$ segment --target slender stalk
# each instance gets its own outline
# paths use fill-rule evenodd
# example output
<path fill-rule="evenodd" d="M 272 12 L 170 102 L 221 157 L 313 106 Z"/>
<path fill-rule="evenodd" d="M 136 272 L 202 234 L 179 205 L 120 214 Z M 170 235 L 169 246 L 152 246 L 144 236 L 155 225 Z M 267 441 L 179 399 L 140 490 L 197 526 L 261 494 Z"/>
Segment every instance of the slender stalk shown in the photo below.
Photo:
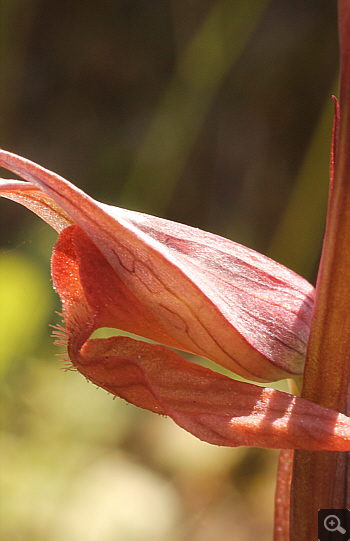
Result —
<path fill-rule="evenodd" d="M 350 378 L 350 170 L 350 43 L 350 3 L 346 0 L 338 0 L 341 59 L 340 116 L 336 111 L 336 120 L 333 132 L 333 145 L 331 169 L 331 190 L 329 202 L 326 230 L 316 290 L 316 299 L 307 356 L 302 396 L 308 399 L 341 412 L 345 412 Z M 347 455 L 330 451 L 314 452 L 295 451 L 291 498 L 291 518 L 290 541 L 300 541 L 314 539 L 317 531 L 317 512 L 319 508 L 337 508 L 346 507 L 347 481 Z"/>
<path fill-rule="evenodd" d="M 280 455 L 278 468 L 276 492 L 275 497 L 275 507 L 274 530 L 274 541 L 288 541 L 289 537 L 290 517 L 290 491 L 293 466 L 293 455 L 294 451 L 291 449 L 282 449 Z"/>

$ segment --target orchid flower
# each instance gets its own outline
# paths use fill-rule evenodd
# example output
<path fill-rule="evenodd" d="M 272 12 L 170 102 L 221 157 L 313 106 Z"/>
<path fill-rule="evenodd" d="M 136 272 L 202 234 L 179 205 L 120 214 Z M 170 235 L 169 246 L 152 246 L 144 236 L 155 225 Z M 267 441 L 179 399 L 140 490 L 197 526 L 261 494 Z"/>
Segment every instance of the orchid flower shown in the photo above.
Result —
<path fill-rule="evenodd" d="M 64 336 L 70 361 L 85 377 L 111 393 L 148 410 L 170 416 L 176 423 L 201 439 L 214 444 L 231 446 L 250 445 L 277 448 L 327 449 L 350 450 L 350 418 L 289 394 L 232 379 L 186 360 L 169 347 L 201 355 L 246 378 L 257 381 L 270 381 L 302 374 L 314 299 L 314 288 L 305 280 L 279 264 L 251 250 L 226 239 L 191 227 L 97 202 L 66 180 L 30 161 L 5 151 L 0 152 L 0 164 L 28 181 L 3 180 L 0 186 L 1 195 L 19 202 L 34 211 L 60 233 L 52 258 L 52 278 L 63 303 L 63 312 L 66 325 Z M 89 338 L 100 327 L 112 327 L 158 342 L 154 344 L 124 336 L 101 339 Z"/>
<path fill-rule="evenodd" d="M 348 455 L 318 451 L 350 451 L 350 421 L 346 407 L 349 384 L 350 312 L 349 306 L 350 202 L 349 166 L 350 46 L 350 5 L 344 0 L 339 0 L 340 39 L 342 57 L 340 108 L 336 106 L 331 162 L 331 193 L 324 246 L 316 290 L 304 279 L 278 263 L 237 243 L 192 227 L 97 202 L 65 179 L 24 158 L 6 151 L 0 151 L 0 165 L 26 180 L 0 180 L 0 195 L 18 202 L 34 212 L 60 233 L 52 254 L 52 279 L 62 301 L 65 326 L 54 331 L 59 342 L 66 342 L 68 359 L 75 368 L 96 385 L 135 405 L 172 418 L 177 424 L 200 439 L 213 444 L 229 446 L 247 445 L 283 449 L 277 489 L 275 539 L 289 540 L 289 497 L 293 462 L 290 450 L 296 449 L 292 490 L 293 514 L 300 522 L 299 529 L 290 530 L 295 539 L 311 539 L 314 527 L 303 538 L 307 514 L 314 511 L 318 492 L 324 495 L 328 488 L 312 487 L 312 457 L 329 457 L 315 461 L 318 469 L 323 465 L 323 481 L 332 479 L 333 500 L 323 497 L 322 504 L 335 505 L 341 501 L 335 480 L 346 471 L 344 461 L 333 457 Z M 204 357 L 246 379 L 257 382 L 269 382 L 284 378 L 305 378 L 301 397 L 234 379 L 185 359 L 175 349 Z M 111 327 L 157 343 L 119 335 L 103 339 L 93 338 L 94 330 Z M 297 487 L 304 474 L 308 476 L 298 498 Z M 313 504 L 307 505 L 308 495 Z"/>

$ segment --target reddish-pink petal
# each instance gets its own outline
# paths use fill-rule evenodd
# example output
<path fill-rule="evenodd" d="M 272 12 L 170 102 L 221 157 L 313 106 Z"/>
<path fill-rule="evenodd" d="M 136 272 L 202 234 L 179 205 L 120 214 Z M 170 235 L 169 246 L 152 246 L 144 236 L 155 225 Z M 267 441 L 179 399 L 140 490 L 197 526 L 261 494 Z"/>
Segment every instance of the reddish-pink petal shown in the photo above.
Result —
<path fill-rule="evenodd" d="M 313 303 L 313 287 L 303 279 L 277 263 L 255 252 L 226 239 L 180 224 L 98 203 L 61 177 L 25 159 L 3 151 L 0 154 L 0 164 L 13 170 L 45 191 L 86 234 L 133 296 L 145 307 L 152 320 L 148 337 L 206 357 L 249 379 L 269 381 L 302 373 Z M 167 340 L 159 339 L 159 327 L 167 335 Z M 99 272 L 95 269 L 93 279 Z M 85 258 L 80 257 L 82 266 Z"/>
<path fill-rule="evenodd" d="M 294 396 L 271 389 L 237 381 L 185 360 L 166 347 L 138 341 L 122 336 L 105 339 L 90 339 L 70 358 L 77 369 L 89 379 L 109 392 L 145 409 L 170 416 L 177 424 L 200 439 L 216 445 L 235 446 L 245 445 L 274 448 L 331 449 L 350 450 L 350 418 Z"/>
<path fill-rule="evenodd" d="M 350 419 L 294 396 L 236 381 L 184 360 L 177 354 L 163 346 L 153 345 L 123 337 L 116 337 L 108 339 L 88 339 L 94 329 L 114 322 L 129 325 L 147 335 L 148 312 L 144 306 L 130 296 L 130 292 L 116 274 L 111 271 L 109 264 L 83 231 L 77 226 L 71 226 L 63 231 L 54 250 L 52 265 L 54 282 L 63 300 L 65 311 L 68 353 L 71 360 L 78 370 L 94 383 L 136 405 L 171 417 L 178 424 L 199 438 L 208 442 L 226 446 L 249 445 L 280 448 L 333 449 L 350 449 Z M 129 303 L 133 312 L 127 313 Z M 163 332 L 159 326 L 158 333 Z"/>
<path fill-rule="evenodd" d="M 0 188 L 1 196 L 19 203 L 34 212 L 44 220 L 52 227 L 59 232 L 70 225 L 74 224 L 74 222 L 68 214 L 46 193 L 36 186 L 28 182 L 14 180 L 0 179 Z"/>

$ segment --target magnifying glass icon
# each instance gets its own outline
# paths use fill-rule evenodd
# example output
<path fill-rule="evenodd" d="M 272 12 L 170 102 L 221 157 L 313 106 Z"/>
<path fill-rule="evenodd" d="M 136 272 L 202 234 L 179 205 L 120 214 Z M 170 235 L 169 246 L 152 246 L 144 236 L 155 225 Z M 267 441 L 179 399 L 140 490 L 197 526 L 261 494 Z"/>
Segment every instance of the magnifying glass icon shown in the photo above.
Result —
<path fill-rule="evenodd" d="M 340 519 L 335 515 L 328 515 L 324 520 L 324 526 L 328 531 L 333 532 L 338 531 L 342 534 L 346 534 L 346 531 L 341 525 Z"/>

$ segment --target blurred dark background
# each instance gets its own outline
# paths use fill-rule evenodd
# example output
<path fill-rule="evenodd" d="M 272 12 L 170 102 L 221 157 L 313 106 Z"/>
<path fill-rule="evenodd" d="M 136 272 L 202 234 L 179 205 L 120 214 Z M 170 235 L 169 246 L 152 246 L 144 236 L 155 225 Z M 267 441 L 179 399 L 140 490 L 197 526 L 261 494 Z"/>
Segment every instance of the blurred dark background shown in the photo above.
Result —
<path fill-rule="evenodd" d="M 259 251 L 267 251 L 288 201 L 326 101 L 330 103 L 338 68 L 336 25 L 336 2 L 331 0 L 220 1 L 175 0 L 169 1 L 52 1 L 11 2 L 4 0 L 2 10 L 3 37 L 2 56 L 2 93 L 1 134 L 3 146 L 63 175 L 98 199 L 157 214 L 219 233 L 246 243 Z M 177 69 L 197 38 L 202 40 L 197 53 L 192 55 L 188 74 Z M 221 12 L 210 30 L 203 29 L 215 10 L 220 8 Z M 315 186 L 328 182 L 326 168 Z M 324 149 L 328 160 L 329 134 Z M 17 215 L 11 231 L 20 226 Z M 167 109 L 163 104 L 171 92 Z M 205 73 L 211 66 L 213 75 Z M 214 70 L 222 62 L 225 67 Z"/>
<path fill-rule="evenodd" d="M 315 282 L 326 212 L 333 93 L 337 90 L 338 57 L 336 0 L 103 0 L 43 1 L 3 0 L 1 8 L 1 146 L 59 173 L 100 201 L 155 214 L 218 233 L 269 255 Z M 1 349 L 4 457 L 3 488 L 6 492 L 4 539 L 16 541 L 76 539 L 107 541 L 210 541 L 215 538 L 253 541 L 271 539 L 274 474 L 278 454 L 263 450 L 217 449 L 195 441 L 165 420 L 127 407 L 89 386 L 78 375 L 61 373 L 56 365 L 47 323 L 55 323 L 54 310 L 61 309 L 49 283 L 49 255 L 56 236 L 32 214 L 12 202 L 1 201 L 1 317 L 3 333 Z"/>

